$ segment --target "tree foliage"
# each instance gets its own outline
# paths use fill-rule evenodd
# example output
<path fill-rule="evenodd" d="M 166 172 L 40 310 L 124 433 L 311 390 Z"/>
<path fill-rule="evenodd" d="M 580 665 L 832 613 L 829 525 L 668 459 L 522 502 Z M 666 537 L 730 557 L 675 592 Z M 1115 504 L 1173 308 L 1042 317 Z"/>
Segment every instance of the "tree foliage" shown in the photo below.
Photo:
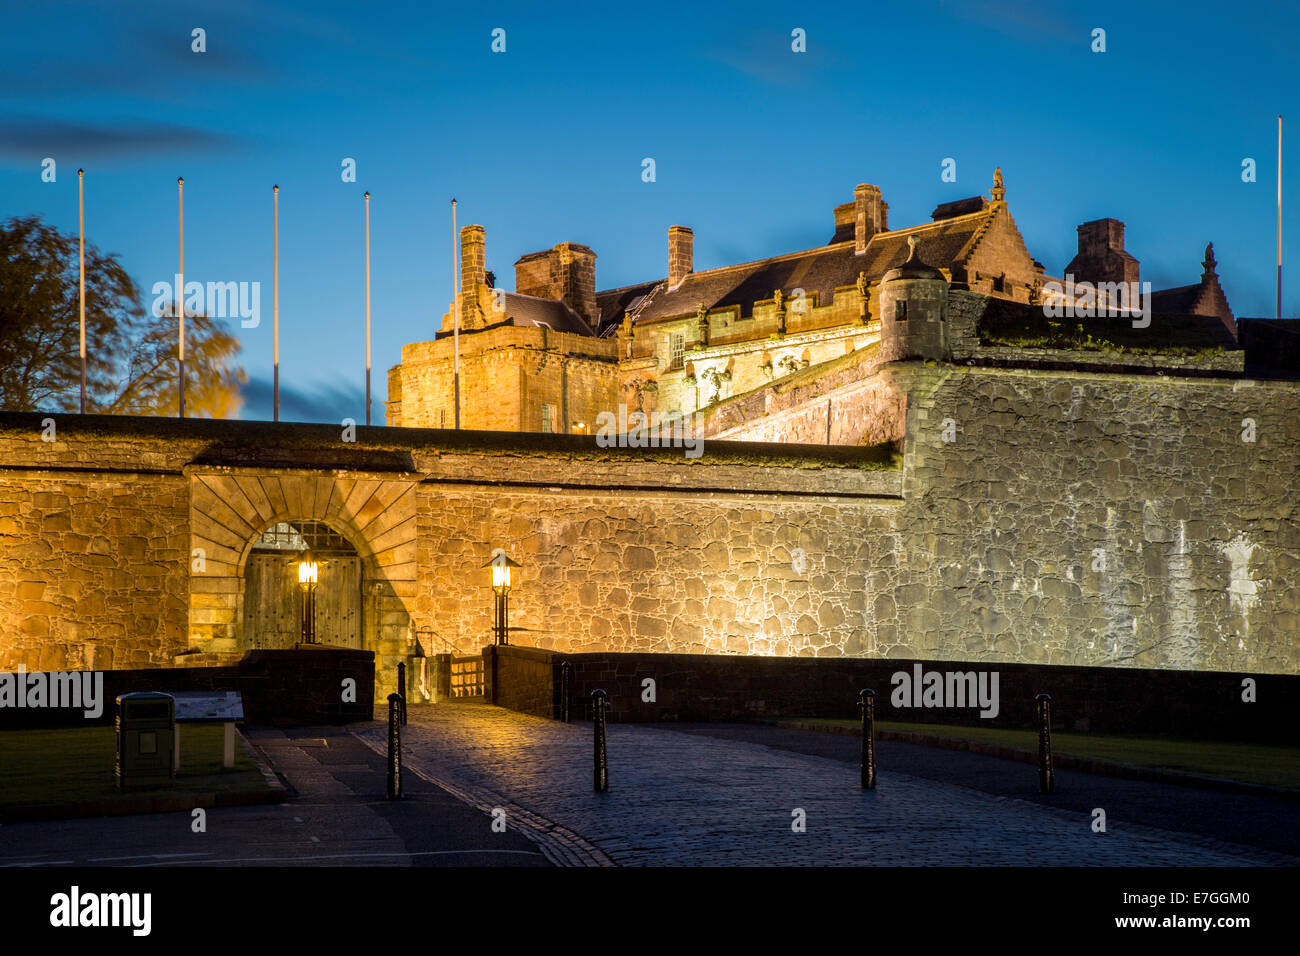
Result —
<path fill-rule="evenodd" d="M 80 365 L 78 237 L 64 234 L 33 216 L 0 222 L 0 408 L 19 411 L 75 411 L 79 409 Z M 179 407 L 176 312 L 153 315 L 141 307 L 139 290 L 116 257 L 86 243 L 87 411 L 112 414 L 176 415 Z M 186 311 L 186 413 L 193 416 L 232 417 L 243 403 L 238 389 L 247 376 L 234 362 L 240 346 L 224 322 Z"/>

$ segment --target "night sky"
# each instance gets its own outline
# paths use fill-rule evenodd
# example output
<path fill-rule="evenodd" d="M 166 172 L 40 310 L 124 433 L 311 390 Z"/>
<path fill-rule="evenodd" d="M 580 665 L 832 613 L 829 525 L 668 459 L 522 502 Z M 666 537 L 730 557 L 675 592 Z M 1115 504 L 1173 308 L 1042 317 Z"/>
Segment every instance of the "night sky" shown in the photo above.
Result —
<path fill-rule="evenodd" d="M 87 241 L 119 255 L 150 305 L 152 283 L 172 278 L 177 260 L 176 177 L 185 177 L 186 279 L 262 283 L 261 326 L 235 329 L 250 378 L 243 418 L 270 418 L 272 185 L 280 185 L 282 418 L 327 421 L 364 417 L 363 191 L 372 192 L 375 419 L 381 422 L 386 376 L 405 343 L 431 337 L 451 296 L 450 197 L 459 199 L 460 223 L 486 226 L 488 266 L 512 290 L 515 258 L 567 240 L 596 250 L 598 289 L 658 278 L 666 274 L 666 229 L 677 222 L 694 228 L 696 270 L 813 247 L 828 241 L 834 205 L 850 201 L 859 181 L 881 186 L 895 229 L 925 221 L 936 204 L 989 191 L 994 166 L 1003 167 L 1010 209 L 1033 255 L 1059 275 L 1075 251 L 1075 225 L 1107 215 L 1127 222 L 1127 245 L 1156 289 L 1198 281 L 1204 244 L 1213 241 L 1225 290 L 1238 317 L 1274 314 L 1276 115 L 1300 119 L 1293 43 L 1300 32 L 1300 8 L 1289 2 L 1054 3 L 991 0 L 870 3 L 576 4 L 187 3 L 3 3 L 0 78 L 0 217 L 38 214 L 67 232 L 77 231 L 77 166 L 87 168 Z M 1293 175 L 1284 185 L 1284 258 L 1292 264 L 1282 311 L 1300 314 L 1300 244 L 1293 224 L 1300 199 Z M 1300 150 L 1300 125 L 1284 129 L 1289 156 Z M 957 160 L 957 182 L 940 182 L 941 161 Z M 342 159 L 356 159 L 357 182 L 341 182 Z M 1241 182 L 1245 157 L 1257 160 L 1257 183 Z M 45 156 L 57 161 L 57 182 L 40 180 Z M 806 30 L 807 53 L 791 52 L 793 29 Z M 506 53 L 491 52 L 493 28 L 506 30 Z M 1106 53 L 1090 51 L 1095 27 L 1106 29 Z M 190 50 L 195 27 L 206 29 L 206 53 Z M 655 159 L 657 182 L 642 182 L 642 159 Z"/>

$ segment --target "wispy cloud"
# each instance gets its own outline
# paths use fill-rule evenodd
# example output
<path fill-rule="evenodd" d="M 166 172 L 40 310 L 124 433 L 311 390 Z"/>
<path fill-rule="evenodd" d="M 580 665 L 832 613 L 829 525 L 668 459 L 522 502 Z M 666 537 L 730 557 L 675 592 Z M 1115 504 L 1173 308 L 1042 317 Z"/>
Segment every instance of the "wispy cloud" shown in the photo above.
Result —
<path fill-rule="evenodd" d="M 1079 24 L 1068 21 L 1038 0 L 953 0 L 939 0 L 944 16 L 956 16 L 1022 39 L 1084 43 L 1090 32 Z"/>
<path fill-rule="evenodd" d="M 130 119 L 112 123 L 91 123 L 44 117 L 19 116 L 0 120 L 0 155 L 27 161 L 44 157 L 71 154 L 77 162 L 136 155 L 185 152 L 228 148 L 239 143 L 235 137 L 198 128 L 138 119 Z"/>
<path fill-rule="evenodd" d="M 362 426 L 365 422 L 364 387 L 333 384 L 302 388 L 286 385 L 282 378 L 280 393 L 280 417 L 282 421 L 326 423 L 339 423 L 345 418 L 351 418 Z M 274 389 L 272 380 L 250 376 L 249 382 L 240 390 L 245 401 L 239 417 L 245 420 L 269 420 L 273 419 Z M 376 397 L 372 406 L 372 418 L 375 424 L 384 424 L 383 403 Z"/>

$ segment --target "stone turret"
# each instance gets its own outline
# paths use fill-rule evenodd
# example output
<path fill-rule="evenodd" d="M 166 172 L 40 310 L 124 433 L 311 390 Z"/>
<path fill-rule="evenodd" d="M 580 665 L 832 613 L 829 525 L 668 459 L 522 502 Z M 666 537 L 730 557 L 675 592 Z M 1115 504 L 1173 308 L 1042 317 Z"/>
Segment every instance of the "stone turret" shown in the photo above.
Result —
<path fill-rule="evenodd" d="M 918 358 L 945 361 L 950 358 L 947 323 L 948 283 L 941 271 L 921 261 L 915 236 L 908 236 L 909 257 L 902 265 L 887 272 L 881 280 L 879 296 L 881 315 L 881 356 L 886 362 Z"/>

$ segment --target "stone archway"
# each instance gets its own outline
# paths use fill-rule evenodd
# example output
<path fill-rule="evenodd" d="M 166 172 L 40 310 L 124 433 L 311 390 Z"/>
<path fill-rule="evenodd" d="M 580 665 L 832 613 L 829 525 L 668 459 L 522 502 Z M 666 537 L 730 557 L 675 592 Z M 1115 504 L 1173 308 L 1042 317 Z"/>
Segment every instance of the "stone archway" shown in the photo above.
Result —
<path fill-rule="evenodd" d="M 362 603 L 361 648 L 375 652 L 377 671 L 392 670 L 407 653 L 410 636 L 409 605 L 416 592 L 416 550 L 415 489 L 419 479 L 359 474 L 204 466 L 187 469 L 190 480 L 190 572 L 189 645 L 191 653 L 236 657 L 251 646 L 245 632 L 246 565 L 264 531 L 282 522 L 318 521 L 337 531 L 355 550 L 360 562 Z"/>

